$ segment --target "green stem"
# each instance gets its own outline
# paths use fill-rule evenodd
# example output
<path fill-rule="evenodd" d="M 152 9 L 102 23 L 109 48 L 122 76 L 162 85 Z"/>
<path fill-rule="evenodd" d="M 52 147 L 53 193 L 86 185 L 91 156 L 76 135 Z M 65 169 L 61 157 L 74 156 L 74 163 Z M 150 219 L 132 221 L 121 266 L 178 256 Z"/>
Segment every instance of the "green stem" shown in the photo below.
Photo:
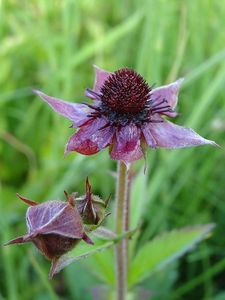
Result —
<path fill-rule="evenodd" d="M 129 215 L 128 217 L 129 211 L 127 202 L 128 198 L 127 196 L 128 186 L 128 173 L 126 165 L 122 162 L 118 162 L 117 184 L 116 205 L 116 224 L 115 231 L 118 235 L 122 233 L 126 230 L 127 224 L 127 220 L 129 220 Z M 116 262 L 116 300 L 125 300 L 127 292 L 127 268 L 128 254 L 127 239 L 123 239 L 115 246 Z"/>

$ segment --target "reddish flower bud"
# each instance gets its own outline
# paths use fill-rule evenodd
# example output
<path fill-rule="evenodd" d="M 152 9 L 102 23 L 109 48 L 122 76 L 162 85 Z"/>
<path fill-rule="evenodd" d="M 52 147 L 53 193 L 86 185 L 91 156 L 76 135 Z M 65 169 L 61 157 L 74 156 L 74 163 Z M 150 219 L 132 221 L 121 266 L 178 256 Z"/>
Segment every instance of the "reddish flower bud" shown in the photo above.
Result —
<path fill-rule="evenodd" d="M 74 246 L 82 240 L 90 244 L 94 244 L 85 232 L 82 220 L 74 201 L 70 198 L 65 202 L 57 200 L 52 200 L 41 204 L 25 198 L 17 194 L 19 198 L 30 206 L 27 211 L 26 216 L 26 220 L 28 229 L 28 233 L 12 240 L 6 243 L 6 245 L 18 243 L 19 244 L 24 243 L 29 241 L 33 242 L 45 257 L 52 261 L 52 267 L 49 275 L 51 276 L 51 272 L 59 257 L 71 250 Z"/>
<path fill-rule="evenodd" d="M 110 213 L 105 212 L 108 205 L 109 199 L 109 198 L 105 202 L 97 196 L 92 193 L 91 185 L 89 184 L 88 177 L 86 180 L 86 194 L 78 198 L 76 198 L 77 194 L 76 193 L 72 193 L 69 197 L 65 191 L 66 198 L 67 196 L 68 201 L 74 201 L 79 212 L 81 216 L 86 231 L 90 231 L 94 230 L 100 226 L 103 221 Z"/>

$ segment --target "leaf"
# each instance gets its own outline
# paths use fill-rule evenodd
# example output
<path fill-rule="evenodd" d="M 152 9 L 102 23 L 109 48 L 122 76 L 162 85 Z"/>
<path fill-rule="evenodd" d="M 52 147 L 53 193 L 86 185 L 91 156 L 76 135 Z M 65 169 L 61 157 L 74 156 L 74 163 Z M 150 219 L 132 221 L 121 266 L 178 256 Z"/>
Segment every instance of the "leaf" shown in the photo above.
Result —
<path fill-rule="evenodd" d="M 85 265 L 85 267 L 88 269 L 99 279 L 99 281 L 105 284 L 110 286 L 114 286 L 115 284 L 115 277 L 114 266 L 114 260 L 115 262 L 113 247 L 110 247 L 105 250 L 107 251 L 97 252 L 93 255 L 89 256 L 90 257 L 86 260 L 81 262 Z"/>
<path fill-rule="evenodd" d="M 95 236 L 101 239 L 106 240 L 110 240 L 116 238 L 116 234 L 112 231 L 109 229 L 102 226 L 99 227 L 91 233 Z"/>
<path fill-rule="evenodd" d="M 130 220 L 130 224 L 131 228 L 134 228 L 140 224 L 141 218 L 145 209 L 145 206 L 147 198 L 148 198 L 146 194 L 146 181 L 147 177 L 143 169 L 141 169 L 138 174 L 134 176 L 131 189 L 131 210 L 130 208 L 131 213 Z"/>
<path fill-rule="evenodd" d="M 126 232 L 122 234 L 116 236 L 110 240 L 106 240 L 98 237 L 98 238 L 93 236 L 92 241 L 93 239 L 94 245 L 90 245 L 82 243 L 82 242 L 77 245 L 72 251 L 67 254 L 62 256 L 58 259 L 54 261 L 53 261 L 49 276 L 51 278 L 57 273 L 59 272 L 67 266 L 72 263 L 83 258 L 85 258 L 96 253 L 104 250 L 112 246 L 121 240 L 121 239 L 131 237 L 134 233 L 137 230 L 135 229 Z"/>
<path fill-rule="evenodd" d="M 134 228 L 141 225 L 143 218 L 142 218 L 144 214 L 147 201 L 148 198 L 146 194 L 146 189 L 147 177 L 145 173 L 144 168 L 141 168 L 139 172 L 137 174 L 133 174 L 132 177 L 131 181 L 130 202 L 130 218 L 129 227 Z M 140 232 L 137 232 L 132 238 L 130 242 L 129 243 L 129 259 L 132 259 L 135 250 L 139 235 Z"/>
<path fill-rule="evenodd" d="M 129 286 L 133 286 L 144 279 L 158 269 L 165 266 L 167 264 L 176 259 L 190 250 L 199 242 L 208 236 L 209 232 L 215 227 L 215 224 L 208 224 L 200 226 L 189 227 L 178 230 L 174 230 L 170 232 L 166 233 L 161 236 L 155 238 L 151 241 L 146 244 L 141 248 L 133 259 L 133 261 L 130 267 L 129 277 L 128 280 Z"/>
<path fill-rule="evenodd" d="M 112 267 L 114 264 L 114 258 L 113 247 L 108 247 L 106 251 L 97 252 L 88 257 L 90 258 L 84 262 L 87 267 L 92 270 L 92 271 L 99 279 L 101 281 L 108 285 L 113 286 L 114 286 L 115 281 L 115 277 L 114 268 Z M 116 234 L 110 230 L 104 227 L 100 227 L 91 233 L 93 236 L 103 240 L 109 241 L 116 237 Z M 133 234 L 132 236 L 132 241 L 133 239 Z"/>

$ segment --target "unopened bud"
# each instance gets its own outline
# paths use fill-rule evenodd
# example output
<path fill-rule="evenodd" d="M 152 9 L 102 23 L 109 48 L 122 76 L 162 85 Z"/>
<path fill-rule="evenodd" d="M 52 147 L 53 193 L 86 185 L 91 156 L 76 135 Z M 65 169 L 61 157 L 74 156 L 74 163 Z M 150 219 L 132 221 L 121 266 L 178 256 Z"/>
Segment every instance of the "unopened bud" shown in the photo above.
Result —
<path fill-rule="evenodd" d="M 109 200 L 109 198 L 105 201 L 104 201 L 99 197 L 93 194 L 92 191 L 91 186 L 87 177 L 86 182 L 86 194 L 78 198 L 76 198 L 76 194 L 74 193 L 69 196 L 66 194 L 67 198 L 74 202 L 80 214 L 85 227 L 86 232 L 87 231 L 92 231 L 99 227 L 105 218 L 110 214 L 106 212 Z"/>
<path fill-rule="evenodd" d="M 83 239 L 86 243 L 93 244 L 90 238 L 86 235 L 81 217 L 74 202 L 69 199 L 65 202 L 57 200 L 52 200 L 39 204 L 36 202 L 25 198 L 17 194 L 19 198 L 30 206 L 27 210 L 26 215 L 26 220 L 28 231 L 28 233 L 12 240 L 6 243 L 6 245 L 11 244 L 21 244 L 29 241 L 33 242 L 43 255 L 54 263 L 55 263 L 58 258 L 69 251 L 78 243 Z"/>

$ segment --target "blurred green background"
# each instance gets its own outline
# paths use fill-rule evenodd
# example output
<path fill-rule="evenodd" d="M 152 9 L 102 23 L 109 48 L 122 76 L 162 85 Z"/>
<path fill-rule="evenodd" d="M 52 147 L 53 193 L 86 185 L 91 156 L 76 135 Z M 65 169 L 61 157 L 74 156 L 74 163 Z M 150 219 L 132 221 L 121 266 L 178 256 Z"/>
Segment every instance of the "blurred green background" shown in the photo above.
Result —
<path fill-rule="evenodd" d="M 63 198 L 63 191 L 84 193 L 84 179 L 88 175 L 96 193 L 105 198 L 114 191 L 114 179 L 110 172 L 116 170 L 116 163 L 109 160 L 107 149 L 92 157 L 86 157 L 74 153 L 63 159 L 63 152 L 66 141 L 73 132 L 68 121 L 54 113 L 30 91 L 34 87 L 52 95 L 76 102 L 85 102 L 84 89 L 92 86 L 94 78 L 92 63 L 111 71 L 127 66 L 136 69 L 151 84 L 155 82 L 158 86 L 172 81 L 182 76 L 186 79 L 182 87 L 178 108 L 181 113 L 174 123 L 194 128 L 198 133 L 221 144 L 221 150 L 206 146 L 188 149 L 148 151 L 147 170 L 144 186 L 134 189 L 133 200 L 145 202 L 141 243 L 164 231 L 188 225 L 214 222 L 218 225 L 212 237 L 202 243 L 191 253 L 147 280 L 143 286 L 153 294 L 152 299 L 204 299 L 225 300 L 225 203 L 224 199 L 225 165 L 224 137 L 225 131 L 225 98 L 224 94 L 225 78 L 225 2 L 217 0 L 130 0 L 72 0 L 59 1 L 47 0 L 31 1 L 1 0 L 0 5 L 0 154 L 0 244 L 26 231 L 24 217 L 27 207 L 14 196 L 16 192 L 40 202 L 48 199 Z M 94 270 L 90 270 L 81 263 L 74 264 L 58 275 L 50 283 L 47 279 L 49 264 L 31 245 L 0 247 L 0 299 L 14 300 L 77 299 L 92 299 L 90 288 L 102 283 L 92 275 Z M 144 161 L 135 162 L 134 168 L 142 174 Z"/>

